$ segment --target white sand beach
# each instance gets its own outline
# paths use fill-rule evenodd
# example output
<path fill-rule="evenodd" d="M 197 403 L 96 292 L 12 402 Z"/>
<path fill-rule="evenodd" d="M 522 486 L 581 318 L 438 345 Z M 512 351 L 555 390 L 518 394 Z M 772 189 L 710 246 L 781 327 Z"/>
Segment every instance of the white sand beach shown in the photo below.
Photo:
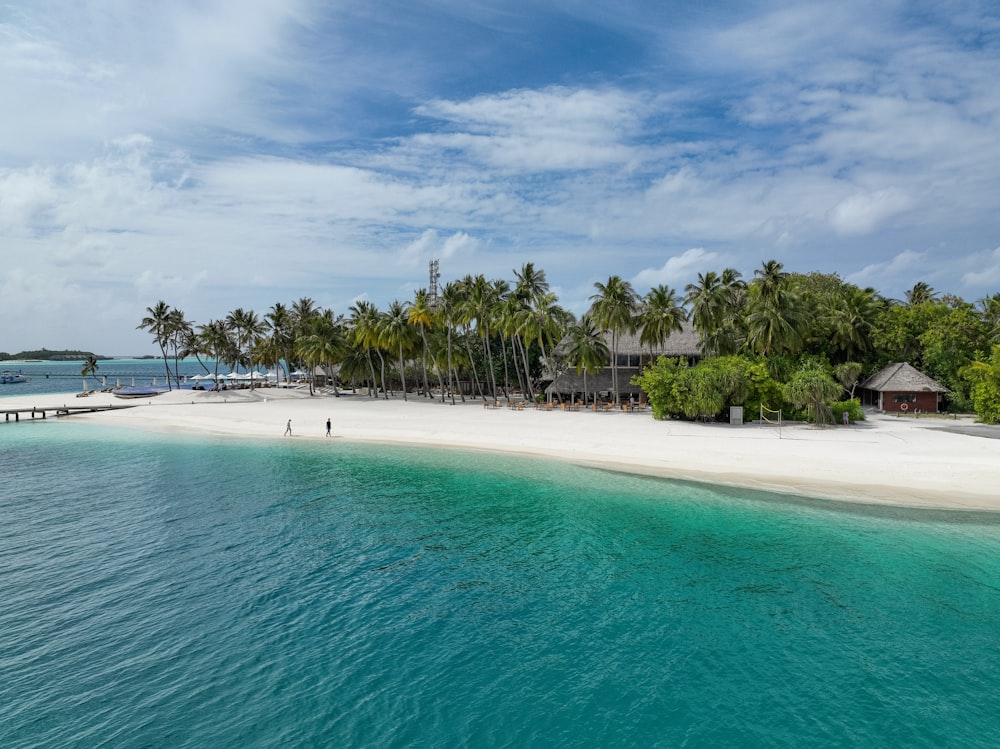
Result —
<path fill-rule="evenodd" d="M 929 508 L 1000 511 L 1000 430 L 974 424 L 971 419 L 931 418 L 900 418 L 875 414 L 861 424 L 821 428 L 802 424 L 775 426 L 712 424 L 653 420 L 648 410 L 640 413 L 484 408 L 480 400 L 453 405 L 414 396 L 375 400 L 361 394 L 309 396 L 307 390 L 266 389 L 223 392 L 177 391 L 134 403 L 131 409 L 70 416 L 74 420 L 146 430 L 303 441 L 362 441 L 520 453 L 659 476 L 841 500 Z M 2 400 L 2 408 L 130 404 L 107 394 L 94 394 L 84 401 L 71 393 Z M 333 420 L 332 439 L 325 436 L 327 417 Z M 287 420 L 291 419 L 293 436 L 283 437 Z"/>

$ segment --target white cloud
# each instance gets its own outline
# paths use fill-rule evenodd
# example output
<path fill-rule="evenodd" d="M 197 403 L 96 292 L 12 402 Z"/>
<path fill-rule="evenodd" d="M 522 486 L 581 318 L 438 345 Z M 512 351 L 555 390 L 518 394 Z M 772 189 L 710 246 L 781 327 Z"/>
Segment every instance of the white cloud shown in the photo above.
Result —
<path fill-rule="evenodd" d="M 1000 287 L 1000 246 L 991 251 L 973 254 L 969 259 L 969 263 L 974 269 L 962 275 L 962 281 L 967 287 L 977 290 L 986 290 L 989 294 L 996 293 Z"/>
<path fill-rule="evenodd" d="M 877 289 L 894 288 L 907 288 L 917 281 L 922 280 L 927 274 L 928 253 L 906 250 L 894 256 L 886 262 L 872 263 L 865 266 L 859 271 L 846 275 L 845 280 L 861 287 L 872 287 Z"/>
<path fill-rule="evenodd" d="M 847 235 L 870 233 L 887 221 L 910 208 L 914 201 L 904 192 L 891 187 L 877 191 L 855 194 L 841 201 L 831 210 L 829 218 L 831 226 L 839 233 Z"/>
<path fill-rule="evenodd" d="M 718 253 L 708 251 L 703 248 L 691 248 L 679 255 L 670 257 L 660 268 L 645 268 L 635 275 L 632 283 L 637 287 L 652 287 L 662 284 L 672 286 L 682 292 L 685 285 L 693 280 L 699 272 L 704 272 L 708 269 L 714 268 L 725 262 Z"/>

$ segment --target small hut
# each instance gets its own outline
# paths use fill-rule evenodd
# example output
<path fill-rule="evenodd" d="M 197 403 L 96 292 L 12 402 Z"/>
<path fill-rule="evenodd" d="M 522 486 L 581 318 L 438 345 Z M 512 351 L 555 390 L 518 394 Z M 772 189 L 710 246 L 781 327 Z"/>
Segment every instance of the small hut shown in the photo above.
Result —
<path fill-rule="evenodd" d="M 863 405 L 875 406 L 884 412 L 939 413 L 940 395 L 948 392 L 947 388 L 916 369 L 907 363 L 894 363 L 888 365 L 860 385 Z"/>

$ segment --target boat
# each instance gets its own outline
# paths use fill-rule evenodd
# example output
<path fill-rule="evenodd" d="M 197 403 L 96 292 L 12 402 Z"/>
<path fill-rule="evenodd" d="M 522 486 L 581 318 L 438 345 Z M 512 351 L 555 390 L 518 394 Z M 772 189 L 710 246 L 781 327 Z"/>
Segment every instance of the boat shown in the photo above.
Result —
<path fill-rule="evenodd" d="M 27 382 L 28 378 L 19 371 L 18 372 L 8 371 L 0 372 L 0 384 L 15 384 Z"/>
<path fill-rule="evenodd" d="M 118 398 L 128 399 L 131 398 L 149 398 L 167 392 L 167 388 L 163 387 L 125 387 L 113 390 L 113 395 Z"/>

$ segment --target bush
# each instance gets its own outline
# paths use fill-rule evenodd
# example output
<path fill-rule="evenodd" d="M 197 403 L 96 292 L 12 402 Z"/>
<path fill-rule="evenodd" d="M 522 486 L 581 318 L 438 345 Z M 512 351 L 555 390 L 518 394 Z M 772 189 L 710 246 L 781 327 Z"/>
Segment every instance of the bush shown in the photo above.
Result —
<path fill-rule="evenodd" d="M 843 421 L 843 414 L 847 412 L 850 422 L 864 421 L 864 414 L 859 399 L 849 400 L 836 402 L 829 404 L 836 424 L 841 424 Z"/>

